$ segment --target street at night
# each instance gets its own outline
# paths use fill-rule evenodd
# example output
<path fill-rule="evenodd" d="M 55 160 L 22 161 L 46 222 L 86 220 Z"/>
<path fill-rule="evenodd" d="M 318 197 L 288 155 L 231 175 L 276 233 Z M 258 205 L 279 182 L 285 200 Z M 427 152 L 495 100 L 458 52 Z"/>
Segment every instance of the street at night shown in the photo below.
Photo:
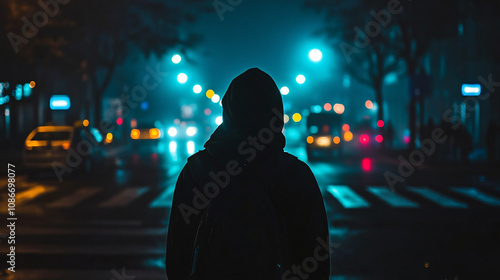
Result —
<path fill-rule="evenodd" d="M 323 0 L 181 0 L 70 0 L 1 0 L 0 11 L 0 164 L 0 278 L 11 280 L 78 279 L 105 280 L 245 280 L 249 279 L 314 280 L 431 280 L 500 279 L 500 102 L 499 1 Z"/>

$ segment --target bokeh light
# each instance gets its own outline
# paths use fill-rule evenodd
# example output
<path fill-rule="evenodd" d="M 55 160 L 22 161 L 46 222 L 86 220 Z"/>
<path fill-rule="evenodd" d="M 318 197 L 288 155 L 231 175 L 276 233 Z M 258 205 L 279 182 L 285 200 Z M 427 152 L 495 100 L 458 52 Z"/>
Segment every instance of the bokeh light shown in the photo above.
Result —
<path fill-rule="evenodd" d="M 182 59 L 180 55 L 178 54 L 176 54 L 172 56 L 172 61 L 175 65 L 176 64 L 180 63 Z"/>
<path fill-rule="evenodd" d="M 368 99 L 365 103 L 366 108 L 371 109 L 373 108 L 373 102 L 369 100 Z"/>
<path fill-rule="evenodd" d="M 206 96 L 207 98 L 211 99 L 215 94 L 215 92 L 213 90 L 209 89 L 208 91 L 207 89 Z"/>
<path fill-rule="evenodd" d="M 346 142 L 350 142 L 353 138 L 353 136 L 352 132 L 348 131 L 344 133 L 344 139 Z"/>
<path fill-rule="evenodd" d="M 296 77 L 296 82 L 299 84 L 304 84 L 306 80 L 305 76 L 301 74 Z"/>
<path fill-rule="evenodd" d="M 329 111 L 333 110 L 332 109 L 332 105 L 330 103 L 326 103 L 324 106 L 324 110 Z"/>
<path fill-rule="evenodd" d="M 220 96 L 218 94 L 214 94 L 214 95 L 211 99 L 212 102 L 214 103 L 218 103 L 220 100 Z"/>
<path fill-rule="evenodd" d="M 184 73 L 180 73 L 179 75 L 178 73 L 177 80 L 178 82 L 182 84 L 186 83 L 188 79 L 187 75 Z"/>
<path fill-rule="evenodd" d="M 300 122 L 302 118 L 302 116 L 298 113 L 294 113 L 296 114 L 293 114 L 292 118 L 294 122 Z"/>
<path fill-rule="evenodd" d="M 363 144 L 367 144 L 369 142 L 369 138 L 368 135 L 364 134 L 360 136 L 360 142 Z"/>
<path fill-rule="evenodd" d="M 285 86 L 281 88 L 280 91 L 282 95 L 288 95 L 289 93 L 289 88 Z"/>
<path fill-rule="evenodd" d="M 345 110 L 345 106 L 342 104 L 336 103 L 338 104 L 335 104 L 333 108 L 336 113 L 339 114 L 343 114 Z"/>
<path fill-rule="evenodd" d="M 201 85 L 198 85 L 198 84 L 193 87 L 193 92 L 197 94 L 201 93 L 202 89 Z"/>
<path fill-rule="evenodd" d="M 289 121 L 289 116 L 286 114 L 284 114 L 284 124 L 288 123 Z"/>
<path fill-rule="evenodd" d="M 322 57 L 323 56 L 321 51 L 317 49 L 314 49 L 309 52 L 309 56 L 310 60 L 314 62 L 318 62 L 321 61 Z"/>

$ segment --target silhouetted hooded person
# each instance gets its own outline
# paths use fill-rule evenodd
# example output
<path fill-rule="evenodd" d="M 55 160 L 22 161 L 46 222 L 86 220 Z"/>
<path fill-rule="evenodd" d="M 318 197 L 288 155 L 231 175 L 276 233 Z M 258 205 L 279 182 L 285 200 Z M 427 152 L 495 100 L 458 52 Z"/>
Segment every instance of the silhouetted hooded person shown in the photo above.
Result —
<path fill-rule="evenodd" d="M 222 100 L 223 112 L 223 123 L 218 127 L 205 144 L 206 149 L 191 156 L 180 174 L 176 186 L 171 211 L 167 241 L 166 271 L 169 280 L 186 279 L 307 279 L 329 279 L 330 253 L 327 218 L 320 190 L 313 174 L 307 165 L 293 156 L 284 152 L 285 138 L 283 134 L 283 105 L 280 92 L 272 78 L 261 70 L 254 68 L 248 70 L 233 80 Z M 241 238 L 236 245 L 222 243 L 232 238 L 230 230 L 240 231 L 245 227 L 244 232 L 236 234 Z M 217 229 L 225 223 L 224 233 L 229 235 L 217 239 Z M 256 218 L 250 215 L 267 208 L 265 213 L 259 213 L 257 223 L 252 224 Z M 221 187 L 214 190 L 206 187 L 216 182 Z M 267 259 L 271 260 L 271 266 L 263 264 Z M 203 247 L 212 252 L 203 254 Z M 260 237 L 248 240 L 252 234 Z M 248 197 L 248 201 L 241 201 L 242 197 Z M 256 257 L 260 252 L 264 255 Z"/>

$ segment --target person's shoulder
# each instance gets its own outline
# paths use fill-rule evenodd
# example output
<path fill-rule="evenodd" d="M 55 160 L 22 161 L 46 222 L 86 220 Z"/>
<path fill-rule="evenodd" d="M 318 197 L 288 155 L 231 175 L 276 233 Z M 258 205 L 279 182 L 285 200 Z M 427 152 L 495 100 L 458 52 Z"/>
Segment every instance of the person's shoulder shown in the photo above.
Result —
<path fill-rule="evenodd" d="M 283 157 L 284 162 L 285 160 L 285 164 L 287 167 L 287 171 L 300 172 L 300 173 L 307 172 L 311 172 L 310 168 L 305 162 L 301 160 L 297 157 L 287 152 L 284 152 Z"/>

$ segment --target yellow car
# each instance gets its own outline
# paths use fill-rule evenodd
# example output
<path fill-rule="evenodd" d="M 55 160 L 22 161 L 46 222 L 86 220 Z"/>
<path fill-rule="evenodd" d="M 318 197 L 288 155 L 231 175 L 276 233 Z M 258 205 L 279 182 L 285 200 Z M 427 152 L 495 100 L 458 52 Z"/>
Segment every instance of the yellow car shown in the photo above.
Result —
<path fill-rule="evenodd" d="M 100 132 L 95 128 L 80 126 L 52 126 L 40 126 L 36 128 L 27 136 L 22 156 L 24 166 L 28 172 L 53 169 L 54 165 L 65 166 L 73 170 L 83 170 L 88 171 L 92 168 L 92 164 L 104 158 L 103 138 Z"/>

